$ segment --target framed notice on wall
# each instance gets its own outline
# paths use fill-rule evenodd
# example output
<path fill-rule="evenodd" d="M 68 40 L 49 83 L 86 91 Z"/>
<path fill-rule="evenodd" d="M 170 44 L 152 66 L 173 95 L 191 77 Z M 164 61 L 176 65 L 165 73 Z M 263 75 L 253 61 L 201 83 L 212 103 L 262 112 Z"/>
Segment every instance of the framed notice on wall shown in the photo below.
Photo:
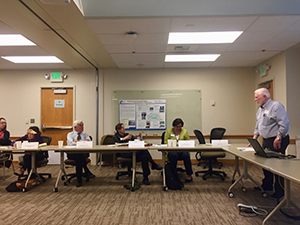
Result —
<path fill-rule="evenodd" d="M 166 130 L 166 100 L 120 100 L 119 105 L 119 119 L 120 123 L 123 123 L 126 129 L 137 130 Z"/>

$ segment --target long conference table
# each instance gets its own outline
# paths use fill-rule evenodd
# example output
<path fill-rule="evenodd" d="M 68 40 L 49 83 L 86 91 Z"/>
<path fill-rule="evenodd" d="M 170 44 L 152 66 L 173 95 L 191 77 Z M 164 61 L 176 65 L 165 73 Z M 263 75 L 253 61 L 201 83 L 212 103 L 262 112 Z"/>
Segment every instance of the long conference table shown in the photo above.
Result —
<path fill-rule="evenodd" d="M 171 152 L 172 151 L 179 152 L 186 151 L 190 152 L 213 151 L 225 151 L 235 156 L 235 160 L 236 160 L 234 173 L 235 175 L 236 171 L 241 176 L 229 187 L 228 192 L 230 198 L 231 190 L 238 182 L 242 182 L 244 178 L 245 179 L 250 178 L 257 186 L 261 186 L 248 174 L 247 167 L 247 163 L 249 162 L 269 171 L 280 176 L 284 177 L 284 189 L 285 193 L 284 197 L 281 201 L 267 216 L 262 223 L 264 225 L 268 219 L 282 207 L 288 207 L 292 206 L 300 212 L 300 208 L 291 200 L 291 181 L 295 182 L 300 183 L 300 175 L 299 171 L 300 165 L 300 159 L 289 159 L 267 158 L 255 155 L 254 152 L 244 151 L 239 150 L 238 147 L 244 147 L 241 145 L 237 144 L 225 146 L 215 146 L 207 145 L 201 144 L 203 145 L 197 145 L 194 147 L 186 147 L 182 148 L 176 147 L 151 147 L 150 149 L 156 148 L 157 150 L 162 152 L 162 157 L 163 163 L 165 160 L 165 151 Z M 239 159 L 243 159 L 243 172 L 244 173 L 240 174 L 239 167 Z M 163 166 L 163 180 L 164 190 L 166 190 L 164 163 Z M 265 191 L 262 189 L 263 195 Z"/>
<path fill-rule="evenodd" d="M 289 207 L 292 206 L 300 212 L 300 208 L 291 200 L 291 181 L 300 183 L 300 172 L 299 174 L 300 163 L 300 159 L 286 159 L 266 158 L 254 155 L 254 152 L 246 152 L 238 150 L 238 147 L 244 147 L 240 145 L 218 146 L 205 145 L 203 144 L 192 147 L 178 147 L 156 146 L 134 148 L 130 148 L 126 146 L 112 146 L 100 145 L 89 148 L 84 148 L 68 147 L 58 148 L 58 146 L 51 146 L 40 147 L 37 149 L 16 149 L 14 148 L 2 149 L 3 152 L 14 153 L 19 153 L 26 152 L 31 153 L 32 159 L 32 170 L 30 173 L 36 173 L 35 162 L 35 153 L 39 151 L 53 151 L 61 153 L 60 170 L 55 184 L 54 191 L 58 192 L 58 183 L 62 173 L 66 174 L 64 168 L 64 153 L 79 153 L 108 152 L 112 153 L 129 152 L 133 152 L 132 164 L 133 162 L 132 186 L 132 191 L 134 191 L 134 187 L 136 167 L 136 152 L 140 150 L 157 150 L 162 152 L 162 161 L 165 162 L 165 151 L 171 152 L 172 151 L 181 152 L 185 151 L 190 152 L 215 151 L 224 151 L 234 155 L 236 159 L 235 170 L 234 175 L 237 171 L 240 176 L 229 188 L 228 193 L 239 182 L 248 177 L 247 166 L 247 162 L 249 162 L 267 170 L 280 176 L 284 177 L 285 187 L 284 189 L 285 193 L 283 200 L 273 209 L 263 221 L 262 225 L 264 225 L 267 220 L 282 207 L 285 206 Z M 243 160 L 244 166 L 243 174 L 240 174 L 239 169 L 239 158 Z M 165 172 L 164 163 L 162 163 L 163 167 L 163 185 L 164 191 L 166 186 L 165 177 Z M 254 181 L 258 186 L 258 183 L 253 180 Z"/>

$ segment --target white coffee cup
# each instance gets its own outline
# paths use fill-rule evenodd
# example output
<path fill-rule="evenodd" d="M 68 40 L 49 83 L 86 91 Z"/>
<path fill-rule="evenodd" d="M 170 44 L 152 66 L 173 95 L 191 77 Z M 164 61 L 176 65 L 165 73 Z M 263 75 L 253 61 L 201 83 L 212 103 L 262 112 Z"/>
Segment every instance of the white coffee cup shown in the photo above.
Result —
<path fill-rule="evenodd" d="M 62 141 L 58 141 L 58 146 L 59 148 L 63 148 L 63 142 L 65 141 L 60 140 Z"/>
<path fill-rule="evenodd" d="M 168 142 L 168 147 L 176 147 L 176 140 L 173 140 L 169 139 Z"/>
<path fill-rule="evenodd" d="M 22 143 L 23 142 L 19 141 L 14 142 L 16 143 L 16 148 L 18 148 L 18 149 L 22 148 Z"/>

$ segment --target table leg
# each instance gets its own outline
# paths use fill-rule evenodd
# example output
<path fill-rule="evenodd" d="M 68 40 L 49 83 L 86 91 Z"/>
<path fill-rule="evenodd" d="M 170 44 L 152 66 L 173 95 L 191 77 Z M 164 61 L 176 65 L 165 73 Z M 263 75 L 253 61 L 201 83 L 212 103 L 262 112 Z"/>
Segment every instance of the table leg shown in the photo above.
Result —
<path fill-rule="evenodd" d="M 259 187 L 260 187 L 260 186 L 257 181 L 254 180 L 248 173 L 247 165 L 247 161 L 245 160 L 243 160 L 243 172 L 241 176 L 229 187 L 228 192 L 229 197 L 234 197 L 234 195 L 231 191 L 231 190 L 235 185 L 241 181 L 242 183 L 243 181 L 243 179 L 247 179 L 248 178 Z M 262 188 L 261 188 L 263 196 L 263 197 L 267 197 L 267 196 Z M 247 189 L 243 186 L 242 185 L 242 191 L 246 192 Z M 236 160 L 236 166 L 238 165 Z M 243 185 L 243 183 L 241 184 Z"/>
<path fill-rule="evenodd" d="M 60 168 L 57 179 L 56 178 L 56 182 L 54 188 L 54 192 L 57 192 L 58 190 L 58 185 L 62 172 L 67 180 L 67 176 L 64 168 L 64 153 L 62 150 L 60 153 Z"/>
<path fill-rule="evenodd" d="M 285 185 L 284 187 L 285 195 L 281 202 L 269 213 L 267 217 L 263 220 L 262 225 L 264 225 L 268 219 L 282 207 L 285 205 L 287 206 L 285 207 L 290 207 L 291 205 L 297 210 L 300 212 L 300 208 L 291 200 L 290 185 L 290 180 L 286 179 L 284 179 L 284 183 Z"/>
<path fill-rule="evenodd" d="M 132 185 L 131 189 L 132 187 L 131 191 L 134 191 L 135 184 L 136 170 L 136 151 L 133 151 L 132 156 L 132 162 L 133 166 L 132 171 L 133 169 L 132 174 Z"/>
<path fill-rule="evenodd" d="M 24 190 L 22 191 L 26 191 L 28 184 L 28 183 L 30 179 L 32 174 L 36 174 L 38 177 L 38 174 L 36 172 L 36 167 L 35 158 L 36 154 L 35 152 L 31 152 L 31 169 L 28 176 L 26 181 L 25 183 Z"/>
<path fill-rule="evenodd" d="M 165 151 L 162 151 L 162 165 L 163 179 L 163 189 L 166 190 L 167 190 L 166 180 L 165 171 Z"/>
<path fill-rule="evenodd" d="M 235 168 L 232 178 L 232 182 L 233 184 L 235 180 L 235 176 L 237 172 L 240 178 L 241 175 L 239 167 L 239 157 L 237 156 L 235 156 Z M 243 185 L 243 181 L 241 181 L 242 183 L 242 187 Z"/>

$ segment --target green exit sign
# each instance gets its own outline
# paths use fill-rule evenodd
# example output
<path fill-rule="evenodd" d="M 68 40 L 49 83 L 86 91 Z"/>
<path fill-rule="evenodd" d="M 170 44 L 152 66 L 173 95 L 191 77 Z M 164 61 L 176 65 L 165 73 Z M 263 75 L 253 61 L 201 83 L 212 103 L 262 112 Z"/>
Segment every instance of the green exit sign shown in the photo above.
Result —
<path fill-rule="evenodd" d="M 62 72 L 51 72 L 50 75 L 50 81 L 53 82 L 63 82 L 63 77 L 61 76 L 63 76 Z"/>

